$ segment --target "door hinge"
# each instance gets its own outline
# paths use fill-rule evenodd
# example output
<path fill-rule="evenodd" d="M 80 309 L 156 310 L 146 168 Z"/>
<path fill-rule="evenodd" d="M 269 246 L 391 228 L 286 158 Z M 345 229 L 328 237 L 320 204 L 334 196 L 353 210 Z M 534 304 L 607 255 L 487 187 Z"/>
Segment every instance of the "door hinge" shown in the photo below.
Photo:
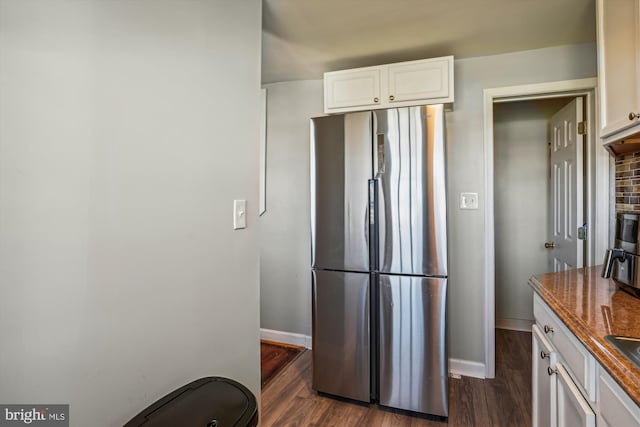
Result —
<path fill-rule="evenodd" d="M 583 121 L 578 123 L 578 134 L 581 135 L 586 135 L 587 133 L 586 121 Z"/>
<path fill-rule="evenodd" d="M 588 227 L 586 223 L 582 225 L 584 226 L 578 228 L 578 239 L 581 240 L 587 240 L 587 231 Z"/>

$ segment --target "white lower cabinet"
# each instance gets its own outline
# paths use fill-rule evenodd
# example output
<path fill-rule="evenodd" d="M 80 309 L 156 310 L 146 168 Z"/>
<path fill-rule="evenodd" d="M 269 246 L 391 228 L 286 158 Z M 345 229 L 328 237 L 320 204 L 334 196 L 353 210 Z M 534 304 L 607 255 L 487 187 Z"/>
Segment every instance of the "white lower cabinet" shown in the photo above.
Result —
<path fill-rule="evenodd" d="M 620 387 L 600 365 L 598 371 L 598 418 L 597 422 L 598 426 L 607 426 L 611 427 L 624 426 L 640 426 L 640 409 Z"/>
<path fill-rule="evenodd" d="M 595 413 L 585 399 L 571 378 L 565 367 L 562 363 L 558 363 L 555 370 L 557 393 L 556 399 L 557 403 L 557 411 L 556 418 L 558 427 L 572 427 L 576 426 L 595 427 L 596 423 Z"/>
<path fill-rule="evenodd" d="M 571 378 L 564 364 L 558 361 L 558 353 L 542 331 L 537 325 L 533 325 L 532 330 L 532 426 L 537 427 L 575 427 L 580 426 L 595 427 L 595 413 Z"/>
<path fill-rule="evenodd" d="M 539 296 L 534 295 L 534 315 L 536 323 L 532 326 L 532 426 L 537 427 L 596 427 L 640 427 L 640 409 L 578 340 L 543 301 Z"/>
<path fill-rule="evenodd" d="M 555 403 L 552 397 L 553 392 L 555 392 L 555 382 L 554 377 L 549 374 L 556 364 L 556 353 L 537 325 L 532 325 L 532 422 L 533 426 L 548 427 L 552 426 L 552 405 L 555 410 Z"/>

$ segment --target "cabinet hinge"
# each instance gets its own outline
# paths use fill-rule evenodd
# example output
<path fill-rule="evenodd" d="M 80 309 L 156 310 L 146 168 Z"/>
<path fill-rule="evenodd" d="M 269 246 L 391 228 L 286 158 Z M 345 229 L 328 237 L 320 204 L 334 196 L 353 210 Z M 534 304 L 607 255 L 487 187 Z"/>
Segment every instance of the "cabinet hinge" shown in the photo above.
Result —
<path fill-rule="evenodd" d="M 586 121 L 583 121 L 578 123 L 578 134 L 581 135 L 586 135 L 587 133 Z"/>

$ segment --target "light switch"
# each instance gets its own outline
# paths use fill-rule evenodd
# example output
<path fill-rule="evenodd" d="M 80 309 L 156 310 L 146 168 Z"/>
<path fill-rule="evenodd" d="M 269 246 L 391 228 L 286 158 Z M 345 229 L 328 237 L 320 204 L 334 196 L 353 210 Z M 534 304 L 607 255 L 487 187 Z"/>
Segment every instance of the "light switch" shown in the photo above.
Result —
<path fill-rule="evenodd" d="M 478 209 L 478 194 L 476 193 L 460 193 L 460 209 Z"/>
<path fill-rule="evenodd" d="M 241 229 L 246 228 L 246 200 L 234 200 L 234 218 L 233 216 L 234 229 Z"/>

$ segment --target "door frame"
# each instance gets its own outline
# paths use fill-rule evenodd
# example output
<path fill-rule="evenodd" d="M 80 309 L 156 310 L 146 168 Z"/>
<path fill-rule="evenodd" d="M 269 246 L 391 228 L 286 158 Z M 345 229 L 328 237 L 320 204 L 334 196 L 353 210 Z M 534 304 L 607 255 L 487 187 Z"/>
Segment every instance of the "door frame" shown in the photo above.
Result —
<path fill-rule="evenodd" d="M 483 89 L 484 104 L 484 188 L 486 199 L 484 206 L 484 306 L 485 378 L 495 378 L 495 236 L 494 213 L 494 128 L 493 105 L 497 103 L 572 96 L 585 96 L 587 128 L 584 173 L 587 178 L 583 184 L 585 189 L 585 218 L 589 226 L 586 255 L 584 261 L 585 265 L 596 265 L 596 254 L 603 254 L 608 244 L 609 222 L 609 201 L 610 183 L 609 173 L 611 161 L 610 156 L 600 143 L 596 125 L 599 121 L 597 106 L 598 101 L 596 92 L 597 78 L 582 79 Z"/>

